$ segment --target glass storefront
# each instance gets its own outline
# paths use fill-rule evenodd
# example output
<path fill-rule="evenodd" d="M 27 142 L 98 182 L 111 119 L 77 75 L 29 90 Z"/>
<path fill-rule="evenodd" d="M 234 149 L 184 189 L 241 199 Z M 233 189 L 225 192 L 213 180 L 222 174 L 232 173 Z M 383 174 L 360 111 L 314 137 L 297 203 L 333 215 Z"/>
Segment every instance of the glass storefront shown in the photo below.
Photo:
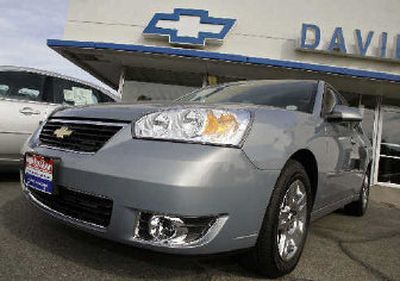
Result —
<path fill-rule="evenodd" d="M 363 116 L 362 126 L 366 134 L 370 141 L 371 145 L 373 145 L 376 141 L 376 130 L 377 110 L 380 99 L 379 97 L 375 96 L 367 95 L 363 95 L 360 99 L 360 109 Z"/>
<path fill-rule="evenodd" d="M 392 107 L 388 107 L 384 106 L 381 110 L 381 125 L 380 152 L 378 164 L 378 182 L 382 183 L 391 184 L 400 184 L 400 108 Z"/>
<path fill-rule="evenodd" d="M 372 179 L 373 183 L 387 185 L 400 188 L 400 107 L 396 106 L 400 103 L 399 99 L 394 100 L 385 98 L 379 96 L 351 93 L 342 93 L 348 101 L 350 106 L 359 108 L 363 116 L 362 126 L 372 145 L 374 150 L 373 172 Z"/>

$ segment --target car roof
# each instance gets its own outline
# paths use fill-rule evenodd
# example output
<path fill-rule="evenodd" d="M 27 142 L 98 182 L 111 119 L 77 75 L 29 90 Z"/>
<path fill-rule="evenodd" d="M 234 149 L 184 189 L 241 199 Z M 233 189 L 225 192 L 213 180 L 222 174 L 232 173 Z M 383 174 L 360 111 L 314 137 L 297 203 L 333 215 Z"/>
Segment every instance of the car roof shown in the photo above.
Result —
<path fill-rule="evenodd" d="M 293 84 L 316 84 L 321 81 L 319 80 L 299 79 L 265 79 L 261 80 L 247 80 L 243 81 L 231 82 L 223 84 L 224 85 L 247 85 L 251 86 L 252 85 L 256 86 L 269 85 L 273 85 L 286 84 L 284 85 Z"/>
<path fill-rule="evenodd" d="M 116 101 L 118 101 L 121 99 L 119 97 L 108 90 L 95 84 L 85 81 L 72 77 L 58 73 L 45 70 L 26 67 L 15 66 L 7 65 L 0 65 L 0 72 L 4 72 L 8 71 L 13 72 L 25 72 L 43 75 L 51 77 L 54 77 L 74 82 L 80 83 L 87 86 L 91 87 L 99 91 L 112 98 Z"/>

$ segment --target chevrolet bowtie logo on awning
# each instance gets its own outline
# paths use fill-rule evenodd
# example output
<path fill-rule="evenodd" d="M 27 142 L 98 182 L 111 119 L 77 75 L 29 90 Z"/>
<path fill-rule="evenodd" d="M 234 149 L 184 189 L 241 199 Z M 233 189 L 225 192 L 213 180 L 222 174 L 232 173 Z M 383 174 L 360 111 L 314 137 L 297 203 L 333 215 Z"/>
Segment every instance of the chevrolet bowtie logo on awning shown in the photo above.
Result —
<path fill-rule="evenodd" d="M 153 17 L 148 25 L 143 32 L 146 35 L 153 35 L 168 36 L 170 44 L 181 45 L 205 46 L 207 40 L 213 40 L 222 41 L 231 29 L 236 21 L 235 19 L 210 17 L 208 11 L 195 9 L 186 9 L 176 8 L 172 14 L 162 13 L 156 13 Z"/>
<path fill-rule="evenodd" d="M 67 127 L 65 126 L 62 127 L 54 131 L 53 134 L 58 138 L 63 139 L 64 137 L 68 137 L 74 132 Z"/>

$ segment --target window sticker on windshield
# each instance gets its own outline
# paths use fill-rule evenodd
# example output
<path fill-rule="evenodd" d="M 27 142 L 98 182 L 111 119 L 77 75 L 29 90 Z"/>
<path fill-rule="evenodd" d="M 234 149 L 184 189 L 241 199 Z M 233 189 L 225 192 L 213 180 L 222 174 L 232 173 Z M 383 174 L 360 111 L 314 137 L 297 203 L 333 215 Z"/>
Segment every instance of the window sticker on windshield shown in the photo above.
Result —
<path fill-rule="evenodd" d="M 39 96 L 40 92 L 39 90 L 27 88 L 21 88 L 23 89 L 19 89 L 18 92 L 19 95 L 27 96 L 33 98 L 37 98 Z"/>
<path fill-rule="evenodd" d="M 6 95 L 9 89 L 9 86 L 7 85 L 0 84 L 0 95 L 4 95 L 2 96 Z"/>
<path fill-rule="evenodd" d="M 10 86 L 6 85 L 0 84 L 0 91 L 8 91 L 9 87 Z"/>
<path fill-rule="evenodd" d="M 67 102 L 71 102 L 73 105 L 78 106 L 86 105 L 90 104 L 97 103 L 97 98 L 93 95 L 92 91 L 93 90 L 76 87 L 72 87 L 72 90 L 64 89 L 64 100 Z"/>
<path fill-rule="evenodd" d="M 286 108 L 286 110 L 293 111 L 297 111 L 298 109 L 298 107 L 294 105 L 287 105 Z"/>

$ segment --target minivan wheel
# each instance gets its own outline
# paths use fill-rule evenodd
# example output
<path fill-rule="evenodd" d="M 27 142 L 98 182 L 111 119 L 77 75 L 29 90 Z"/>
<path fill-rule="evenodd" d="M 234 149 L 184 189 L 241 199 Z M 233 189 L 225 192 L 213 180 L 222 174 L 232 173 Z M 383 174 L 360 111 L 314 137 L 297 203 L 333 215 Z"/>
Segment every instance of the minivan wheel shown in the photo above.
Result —
<path fill-rule="evenodd" d="M 273 278 L 279 277 L 292 271 L 296 266 L 300 257 L 306 240 L 310 217 L 310 212 L 312 204 L 311 185 L 304 167 L 298 162 L 294 160 L 289 160 L 282 171 L 278 179 L 270 200 L 256 245 L 252 252 L 252 256 L 257 270 L 266 277 Z"/>
<path fill-rule="evenodd" d="M 369 173 L 367 172 L 364 177 L 359 196 L 357 201 L 355 201 L 345 206 L 344 210 L 345 210 L 346 214 L 353 216 L 357 216 L 361 217 L 365 214 L 368 207 L 369 199 L 370 184 L 369 177 Z"/>

